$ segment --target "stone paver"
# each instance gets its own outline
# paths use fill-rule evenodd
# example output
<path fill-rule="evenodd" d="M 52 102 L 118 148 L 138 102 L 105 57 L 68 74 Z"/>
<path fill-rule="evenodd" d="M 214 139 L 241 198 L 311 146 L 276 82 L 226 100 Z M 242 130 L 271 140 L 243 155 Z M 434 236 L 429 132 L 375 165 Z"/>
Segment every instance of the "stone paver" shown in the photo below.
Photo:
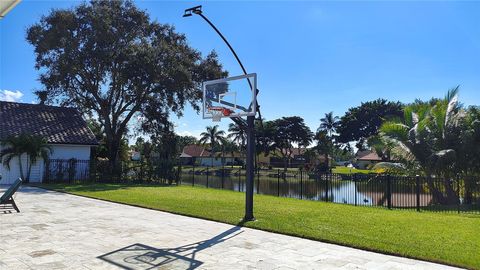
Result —
<path fill-rule="evenodd" d="M 4 213 L 0 208 L 0 269 L 196 269 L 372 269 L 455 269 L 447 266 L 409 259 L 391 256 L 335 245 L 193 218 L 86 198 L 29 187 L 22 187 L 16 198 L 22 213 Z M 5 187 L 0 187 L 0 194 L 4 192 Z"/>

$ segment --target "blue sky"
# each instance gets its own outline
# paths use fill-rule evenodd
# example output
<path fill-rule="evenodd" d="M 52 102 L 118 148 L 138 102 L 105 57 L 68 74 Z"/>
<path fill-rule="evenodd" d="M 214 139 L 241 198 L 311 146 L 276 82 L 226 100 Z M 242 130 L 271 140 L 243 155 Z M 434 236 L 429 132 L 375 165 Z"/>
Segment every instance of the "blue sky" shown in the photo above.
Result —
<path fill-rule="evenodd" d="M 369 100 L 380 98 L 410 102 L 417 98 L 424 99 L 443 96 L 450 87 L 461 85 L 460 100 L 467 105 L 480 105 L 480 2 L 319 2 L 315 1 L 209 2 L 189 2 L 143 1 L 136 4 L 158 22 L 173 24 L 179 32 L 185 33 L 191 45 L 206 54 L 213 49 L 217 51 L 222 62 L 231 75 L 240 75 L 241 71 L 230 52 L 210 27 L 198 17 L 181 18 L 184 9 L 201 3 L 205 14 L 218 26 L 236 50 L 248 71 L 258 73 L 259 100 L 263 116 L 268 119 L 296 115 L 303 117 L 313 131 L 318 127 L 319 119 L 327 112 L 333 111 L 337 115 L 342 115 L 348 108 Z M 31 90 L 43 88 L 37 80 L 38 73 L 34 68 L 33 48 L 25 40 L 25 29 L 53 8 L 64 8 L 74 6 L 76 2 L 58 1 L 30 1 L 24 0 L 0 22 L 0 98 L 8 98 L 30 103 L 35 100 Z M 198 135 L 211 122 L 203 119 L 189 108 L 182 119 L 173 119 L 177 124 L 177 133 Z M 224 119 L 220 126 L 226 128 L 230 120 Z"/>

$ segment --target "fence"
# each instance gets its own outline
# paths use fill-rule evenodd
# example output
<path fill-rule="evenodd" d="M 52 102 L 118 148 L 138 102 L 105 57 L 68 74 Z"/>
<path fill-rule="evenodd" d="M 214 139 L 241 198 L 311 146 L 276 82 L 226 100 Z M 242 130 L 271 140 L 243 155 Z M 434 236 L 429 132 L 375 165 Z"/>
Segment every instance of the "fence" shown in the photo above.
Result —
<path fill-rule="evenodd" d="M 358 206 L 372 206 L 398 209 L 463 212 L 480 213 L 480 178 L 463 178 L 449 179 L 384 175 L 376 174 L 327 174 L 311 173 L 300 170 L 288 170 L 278 169 L 274 170 L 264 169 L 255 170 L 255 176 L 254 193 L 301 199 L 348 204 Z M 245 170 L 241 168 L 213 167 L 190 167 L 182 167 L 181 184 L 211 188 L 227 189 L 241 192 L 245 190 Z"/>
<path fill-rule="evenodd" d="M 44 183 L 67 183 L 76 184 L 99 183 L 133 183 L 168 184 L 178 181 L 180 172 L 175 161 L 161 160 L 154 160 L 147 162 L 123 162 L 116 165 L 112 169 L 108 161 L 100 161 L 80 160 L 72 159 L 68 160 L 56 159 L 51 159 L 46 162 L 43 180 Z"/>
<path fill-rule="evenodd" d="M 255 170 L 254 193 L 309 200 L 339 203 L 361 206 L 383 207 L 391 209 L 403 209 L 421 211 L 446 211 L 480 213 L 480 178 L 474 177 L 460 177 L 453 179 L 448 179 L 429 177 L 415 177 L 372 174 L 351 174 L 319 173 L 310 172 L 299 169 L 259 169 Z M 119 165 L 115 174 L 109 174 L 104 162 L 89 163 L 88 161 L 57 161 L 49 161 L 51 170 L 49 175 L 54 177 L 46 178 L 45 182 L 50 183 L 60 182 L 79 183 L 117 183 L 178 184 L 231 190 L 245 192 L 246 170 L 241 166 L 222 166 L 212 167 L 206 166 L 184 165 L 173 161 L 131 162 Z M 66 175 L 73 178 L 65 178 Z"/>
<path fill-rule="evenodd" d="M 72 182 L 76 180 L 84 180 L 90 178 L 90 173 L 91 165 L 89 160 L 81 160 L 71 159 L 67 160 L 59 159 L 50 159 L 45 162 L 45 168 L 44 173 L 43 182 L 47 183 L 62 182 Z"/>

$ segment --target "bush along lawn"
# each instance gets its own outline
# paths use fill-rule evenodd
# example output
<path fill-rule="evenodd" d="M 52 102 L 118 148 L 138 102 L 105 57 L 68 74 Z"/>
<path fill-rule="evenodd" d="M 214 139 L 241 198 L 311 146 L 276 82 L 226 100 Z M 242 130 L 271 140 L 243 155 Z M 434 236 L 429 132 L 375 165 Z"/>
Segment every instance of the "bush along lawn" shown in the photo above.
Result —
<path fill-rule="evenodd" d="M 254 202 L 256 221 L 243 223 L 243 226 L 354 247 L 374 251 L 476 269 L 480 269 L 480 215 L 467 215 L 390 210 L 366 207 L 356 207 L 347 205 L 282 198 L 265 195 L 255 195 Z M 94 184 L 90 185 L 42 185 L 42 187 L 85 196 L 150 208 L 223 222 L 235 225 L 239 224 L 244 213 L 244 193 L 232 191 L 209 189 L 198 187 L 176 186 L 119 185 L 111 184 Z"/>

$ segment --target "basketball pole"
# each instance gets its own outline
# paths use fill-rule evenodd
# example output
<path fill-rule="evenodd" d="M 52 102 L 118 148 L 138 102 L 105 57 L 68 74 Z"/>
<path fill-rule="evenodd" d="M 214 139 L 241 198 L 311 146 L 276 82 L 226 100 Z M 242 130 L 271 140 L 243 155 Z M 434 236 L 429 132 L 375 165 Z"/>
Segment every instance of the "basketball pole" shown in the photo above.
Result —
<path fill-rule="evenodd" d="M 242 221 L 251 221 L 255 220 L 253 213 L 253 205 L 254 183 L 254 168 L 255 146 L 255 116 L 247 116 L 246 126 L 247 138 L 246 172 L 246 190 L 245 215 Z M 216 27 L 202 12 L 202 6 L 197 6 L 185 10 L 183 17 L 189 17 L 193 14 L 199 15 L 202 18 L 213 28 L 226 44 L 236 59 L 245 75 L 248 74 L 234 49 L 223 35 Z M 239 117 L 237 118 L 230 118 L 235 122 L 244 126 L 245 126 L 244 120 Z M 253 86 L 249 78 L 247 78 L 249 84 L 252 91 L 255 91 L 255 94 L 258 94 L 258 89 L 253 89 Z M 252 106 L 258 106 L 256 103 Z"/>
<path fill-rule="evenodd" d="M 247 116 L 247 148 L 246 171 L 246 197 L 245 212 L 244 221 L 250 221 L 255 220 L 253 213 L 253 205 L 254 183 L 254 167 L 255 145 L 254 122 L 255 116 Z"/>

